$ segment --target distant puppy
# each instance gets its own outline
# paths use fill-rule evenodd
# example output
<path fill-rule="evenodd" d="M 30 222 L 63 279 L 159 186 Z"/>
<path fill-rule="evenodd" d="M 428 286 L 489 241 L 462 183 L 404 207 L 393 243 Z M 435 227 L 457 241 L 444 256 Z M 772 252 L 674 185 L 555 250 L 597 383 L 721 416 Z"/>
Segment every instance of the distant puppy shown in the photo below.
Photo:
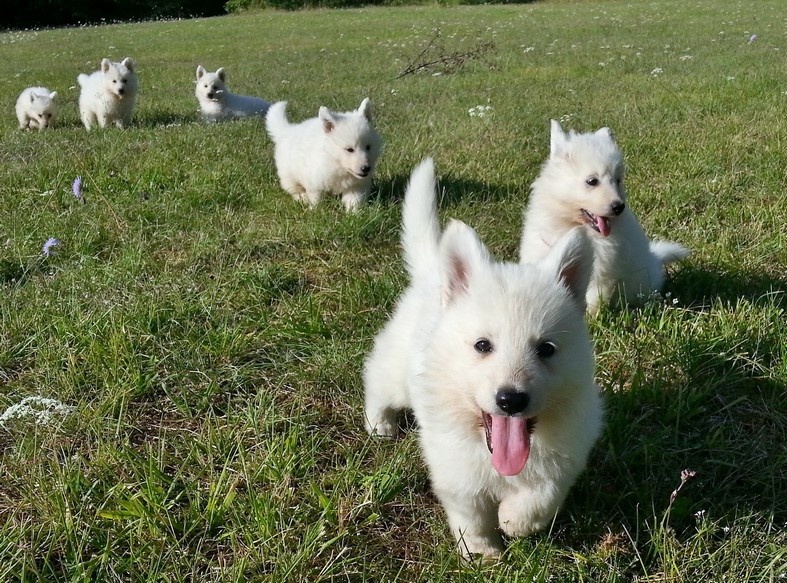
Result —
<path fill-rule="evenodd" d="M 30 129 L 43 130 L 53 125 L 57 118 L 59 111 L 58 94 L 44 87 L 30 87 L 23 90 L 16 101 L 16 114 L 19 124 L 19 129 L 25 130 Z"/>
<path fill-rule="evenodd" d="M 551 120 L 551 153 L 532 187 L 532 192 L 525 214 L 519 257 L 523 263 L 543 258 L 562 236 L 571 229 L 581 224 L 589 234 L 595 251 L 595 267 L 586 298 L 589 312 L 596 312 L 602 303 L 620 300 L 635 303 L 655 291 L 660 291 L 664 281 L 666 264 L 683 259 L 689 255 L 689 250 L 676 243 L 665 241 L 650 241 L 626 203 L 626 194 L 623 183 L 624 173 L 623 157 L 609 128 L 602 128 L 595 132 L 578 134 L 573 131 L 565 133 L 557 121 Z"/>
<path fill-rule="evenodd" d="M 371 104 L 368 99 L 364 99 L 357 111 L 340 113 L 331 111 L 324 107 L 320 107 L 318 117 L 309 119 L 296 125 L 288 122 L 285 111 L 287 102 L 278 102 L 272 105 L 266 117 L 267 129 L 275 145 L 275 161 L 281 186 L 292 195 L 294 199 L 313 207 L 319 203 L 323 192 L 327 191 L 342 195 L 342 201 L 346 210 L 352 211 L 357 209 L 370 192 L 372 177 L 381 147 L 381 139 L 372 126 Z"/>
<path fill-rule="evenodd" d="M 255 116 L 264 117 L 270 105 L 267 101 L 260 98 L 234 94 L 230 92 L 227 86 L 227 76 L 223 67 L 214 72 L 208 72 L 201 64 L 196 70 L 196 88 L 195 93 L 200 106 L 201 113 L 204 121 L 209 122 L 219 122 Z"/>
<path fill-rule="evenodd" d="M 80 74 L 77 79 L 81 89 L 79 100 L 79 107 L 81 120 L 88 131 L 96 124 L 103 129 L 110 123 L 114 123 L 118 128 L 124 128 L 129 126 L 131 122 L 138 91 L 138 80 L 133 61 L 129 58 L 125 58 L 122 62 L 113 62 L 105 58 L 101 62 L 100 69 L 90 74 Z"/>
<path fill-rule="evenodd" d="M 601 428 L 602 410 L 598 389 L 594 383 L 594 357 L 584 318 L 586 290 L 592 269 L 593 250 L 585 234 L 577 228 L 555 243 L 541 262 L 530 264 L 496 263 L 471 227 L 453 220 L 441 234 L 436 212 L 434 166 L 428 159 L 413 171 L 404 200 L 402 242 L 411 281 L 390 321 L 377 336 L 364 368 L 366 428 L 368 432 L 390 437 L 397 434 L 397 410 L 411 407 L 418 422 L 422 451 L 428 465 L 433 489 L 442 503 L 462 554 L 495 556 L 503 549 L 499 529 L 511 536 L 524 536 L 549 526 L 586 461 Z"/>

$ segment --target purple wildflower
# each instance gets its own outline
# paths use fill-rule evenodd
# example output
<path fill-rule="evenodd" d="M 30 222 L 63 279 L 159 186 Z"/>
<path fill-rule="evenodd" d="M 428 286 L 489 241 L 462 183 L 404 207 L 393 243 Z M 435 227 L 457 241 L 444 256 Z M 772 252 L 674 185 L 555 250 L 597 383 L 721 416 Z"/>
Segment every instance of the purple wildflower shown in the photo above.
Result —
<path fill-rule="evenodd" d="M 752 34 L 749 39 L 747 44 L 751 44 L 756 41 L 758 37 L 756 34 Z"/>
<path fill-rule="evenodd" d="M 72 190 L 74 197 L 78 199 L 78 200 L 82 200 L 82 180 L 81 176 L 77 176 L 74 181 L 72 185 Z"/>
<path fill-rule="evenodd" d="M 51 237 L 44 243 L 42 250 L 42 254 L 47 257 L 51 255 L 52 251 L 52 248 L 60 244 L 60 240 L 55 238 Z"/>

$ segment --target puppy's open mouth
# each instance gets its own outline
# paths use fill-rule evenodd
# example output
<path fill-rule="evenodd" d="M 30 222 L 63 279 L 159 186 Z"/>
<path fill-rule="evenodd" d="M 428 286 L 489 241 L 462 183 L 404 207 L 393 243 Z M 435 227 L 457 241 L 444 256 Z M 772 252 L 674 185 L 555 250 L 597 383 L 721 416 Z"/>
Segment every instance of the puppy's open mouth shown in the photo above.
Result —
<path fill-rule="evenodd" d="M 601 234 L 603 237 L 607 237 L 611 232 L 611 225 L 608 217 L 593 214 L 585 209 L 580 209 L 583 221 L 590 227 Z"/>
<path fill-rule="evenodd" d="M 531 436 L 535 428 L 537 418 L 516 417 L 505 415 L 492 415 L 483 411 L 481 415 L 487 446 L 492 456 L 492 463 L 499 474 L 505 476 L 513 476 L 519 474 L 524 468 L 530 453 L 530 446 Z"/>

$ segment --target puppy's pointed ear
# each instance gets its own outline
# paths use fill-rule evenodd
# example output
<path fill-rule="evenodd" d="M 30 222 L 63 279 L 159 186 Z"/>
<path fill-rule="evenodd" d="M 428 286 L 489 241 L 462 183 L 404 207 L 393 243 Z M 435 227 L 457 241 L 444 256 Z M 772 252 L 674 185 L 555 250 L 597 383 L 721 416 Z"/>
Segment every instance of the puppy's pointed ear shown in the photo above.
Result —
<path fill-rule="evenodd" d="M 372 120 L 372 111 L 370 99 L 365 98 L 361 103 L 358 110 L 370 123 Z"/>
<path fill-rule="evenodd" d="M 608 127 L 603 127 L 601 128 L 595 132 L 597 136 L 606 137 L 608 138 L 615 142 L 615 136 L 613 131 Z"/>
<path fill-rule="evenodd" d="M 321 121 L 323 125 L 323 129 L 325 133 L 329 133 L 333 130 L 336 125 L 336 120 L 331 111 L 327 107 L 323 106 L 319 109 L 318 117 Z"/>
<path fill-rule="evenodd" d="M 101 66 L 100 67 L 102 72 L 105 73 L 110 69 L 112 64 L 110 60 L 106 58 L 103 58 L 101 62 Z"/>
<path fill-rule="evenodd" d="M 461 221 L 452 220 L 445 229 L 440 242 L 441 288 L 442 305 L 447 306 L 468 292 L 471 280 L 475 277 L 479 277 L 480 273 L 491 261 L 490 254 L 474 230 Z"/>
<path fill-rule="evenodd" d="M 30 102 L 33 103 L 35 102 L 37 95 L 34 93 L 36 92 L 31 91 L 29 95 L 30 99 Z"/>
<path fill-rule="evenodd" d="M 560 124 L 557 120 L 552 119 L 550 122 L 551 127 L 550 150 L 550 155 L 553 157 L 561 157 L 566 155 L 567 151 L 567 136 Z"/>
<path fill-rule="evenodd" d="M 196 79 L 198 80 L 203 76 L 205 75 L 207 71 L 206 70 L 202 65 L 198 65 L 197 69 L 196 70 Z"/>
<path fill-rule="evenodd" d="M 122 60 L 121 64 L 125 67 L 131 72 L 133 73 L 135 69 L 135 65 L 132 59 L 127 57 Z"/>
<path fill-rule="evenodd" d="M 593 270 L 594 253 L 592 244 L 582 227 L 575 227 L 560 239 L 559 239 L 544 259 L 544 262 L 557 278 L 569 291 L 584 312 L 586 306 L 586 295 Z"/>
<path fill-rule="evenodd" d="M 227 82 L 227 75 L 223 67 L 220 67 L 216 72 L 217 75 L 222 82 L 225 83 Z"/>
<path fill-rule="evenodd" d="M 52 91 L 49 96 L 50 100 L 54 101 L 57 100 L 58 96 L 58 95 L 57 91 Z"/>

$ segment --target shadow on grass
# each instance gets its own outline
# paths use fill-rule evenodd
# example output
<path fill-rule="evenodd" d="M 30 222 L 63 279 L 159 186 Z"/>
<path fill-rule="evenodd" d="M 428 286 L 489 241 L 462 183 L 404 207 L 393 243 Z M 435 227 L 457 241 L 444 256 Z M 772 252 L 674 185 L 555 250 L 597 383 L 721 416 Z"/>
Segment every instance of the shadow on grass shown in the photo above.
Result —
<path fill-rule="evenodd" d="M 439 198 L 438 202 L 439 208 L 449 208 L 466 199 L 478 202 L 488 202 L 509 199 L 511 194 L 509 189 L 499 186 L 455 177 L 450 174 L 438 174 L 437 185 Z M 410 175 L 397 175 L 391 178 L 375 183 L 369 200 L 385 204 L 402 202 Z"/>
<path fill-rule="evenodd" d="M 735 304 L 741 299 L 756 301 L 767 295 L 775 295 L 775 302 L 781 307 L 787 306 L 787 278 L 778 278 L 764 273 L 742 272 L 734 273 L 722 267 L 685 265 L 675 272 L 669 275 L 667 285 L 674 295 L 680 299 L 680 303 L 692 309 L 707 309 L 716 299 L 726 304 Z"/>
<path fill-rule="evenodd" d="M 735 526 L 746 522 L 767 529 L 787 521 L 787 450 L 783 447 L 787 427 L 787 387 L 777 371 L 782 370 L 785 280 L 761 274 L 736 274 L 689 267 L 671 276 L 668 287 L 689 309 L 669 313 L 660 307 L 635 310 L 628 314 L 611 314 L 600 328 L 632 325 L 632 343 L 640 333 L 645 336 L 642 347 L 632 347 L 621 384 L 605 383 L 606 423 L 604 435 L 557 522 L 557 532 L 573 545 L 586 546 L 594 537 L 598 542 L 608 534 L 618 536 L 624 549 L 634 543 L 642 557 L 657 559 L 661 536 L 685 541 L 695 536 L 710 540 L 704 544 L 722 544 L 735 535 Z M 655 339 L 642 329 L 653 329 L 663 320 L 674 330 L 672 318 L 682 321 L 684 333 Z M 696 472 L 677 493 L 683 469 Z M 638 355 L 656 350 L 657 355 L 643 356 L 644 367 L 637 366 Z M 737 305 L 743 299 L 752 303 L 753 309 Z"/>
<path fill-rule="evenodd" d="M 136 117 L 131 125 L 143 128 L 151 128 L 171 126 L 177 126 L 190 124 L 201 123 L 201 119 L 196 111 L 186 115 L 182 113 L 167 112 L 161 111 L 162 112 L 146 113 L 144 116 Z"/>

